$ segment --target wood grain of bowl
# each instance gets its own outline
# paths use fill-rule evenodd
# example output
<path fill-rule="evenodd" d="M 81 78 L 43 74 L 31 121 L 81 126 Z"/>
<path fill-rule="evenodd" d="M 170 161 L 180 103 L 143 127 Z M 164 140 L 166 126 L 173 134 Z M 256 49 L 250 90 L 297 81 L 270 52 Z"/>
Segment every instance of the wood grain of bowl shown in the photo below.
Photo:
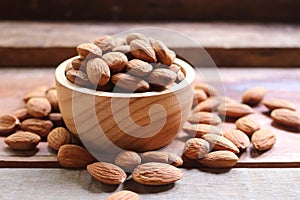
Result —
<path fill-rule="evenodd" d="M 60 109 L 67 128 L 76 136 L 81 140 L 88 150 L 109 152 L 116 148 L 127 149 L 141 152 L 158 149 L 170 143 L 180 131 L 190 112 L 193 99 L 193 84 L 195 76 L 194 69 L 187 63 L 180 59 L 175 59 L 175 63 L 181 66 L 183 71 L 186 75 L 185 80 L 174 86 L 169 89 L 159 92 L 129 93 L 118 93 L 98 91 L 78 86 L 67 80 L 65 76 L 65 69 L 67 64 L 74 58 L 70 58 L 59 65 L 55 71 L 56 85 Z"/>

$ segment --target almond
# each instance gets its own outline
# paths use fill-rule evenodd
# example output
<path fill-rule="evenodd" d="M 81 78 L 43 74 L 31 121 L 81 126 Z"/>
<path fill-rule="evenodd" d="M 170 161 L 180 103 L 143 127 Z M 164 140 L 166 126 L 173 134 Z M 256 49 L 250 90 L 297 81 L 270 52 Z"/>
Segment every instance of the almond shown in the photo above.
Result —
<path fill-rule="evenodd" d="M 31 91 L 25 95 L 24 99 L 23 97 L 24 102 L 27 102 L 30 98 L 37 97 L 45 97 L 46 90 L 48 89 L 47 86 L 40 86 L 36 88 Z"/>
<path fill-rule="evenodd" d="M 174 64 L 169 65 L 167 68 L 175 72 L 176 73 L 178 73 L 181 69 L 181 68 L 178 64 L 172 63 Z"/>
<path fill-rule="evenodd" d="M 238 158 L 234 153 L 230 151 L 226 151 L 222 150 L 223 151 L 216 151 L 206 154 L 203 158 L 199 160 L 199 163 L 203 165 L 204 166 L 214 168 L 229 168 L 235 166 L 238 160 Z"/>
<path fill-rule="evenodd" d="M 174 72 L 168 69 L 164 68 L 157 68 L 153 70 L 146 78 L 149 83 L 156 86 L 166 86 L 171 84 L 174 83 L 177 77 L 177 74 Z"/>
<path fill-rule="evenodd" d="M 295 111 L 296 109 L 296 105 L 286 100 L 280 99 L 271 99 L 269 100 L 265 100 L 262 102 L 268 109 L 272 111 L 272 110 L 282 108 L 293 110 Z"/>
<path fill-rule="evenodd" d="M 183 154 L 188 158 L 190 159 L 197 160 L 201 158 L 208 153 L 209 153 L 210 149 L 210 144 L 206 141 L 202 139 L 198 138 L 192 138 L 186 141 Z"/>
<path fill-rule="evenodd" d="M 92 43 L 84 43 L 77 46 L 77 51 L 80 56 L 84 58 L 91 57 L 101 57 L 102 55 L 102 51 L 99 47 Z"/>
<path fill-rule="evenodd" d="M 223 136 L 218 135 L 214 134 L 206 134 L 202 136 L 203 139 L 210 143 L 211 147 L 215 150 L 225 150 L 232 151 L 234 153 L 239 153 L 239 150 L 236 145 L 229 140 Z"/>
<path fill-rule="evenodd" d="M 30 132 L 26 132 L 20 131 L 15 133 L 14 133 L 4 139 L 4 142 L 11 148 L 17 150 L 29 150 L 33 149 L 38 145 L 41 140 L 40 136 Z"/>
<path fill-rule="evenodd" d="M 254 87 L 245 91 L 242 96 L 242 102 L 249 105 L 254 106 L 260 103 L 264 97 L 266 93 L 266 89 L 262 87 Z"/>
<path fill-rule="evenodd" d="M 48 119 L 52 121 L 53 125 L 56 127 L 63 126 L 65 125 L 63 120 L 62 115 L 61 113 L 51 113 L 48 115 Z"/>
<path fill-rule="evenodd" d="M 184 80 L 185 79 L 185 75 L 183 71 L 181 70 L 180 69 L 177 73 L 177 82 L 180 82 Z"/>
<path fill-rule="evenodd" d="M 103 51 L 110 51 L 116 46 L 114 38 L 110 35 L 104 35 L 100 37 L 95 40 L 94 43 L 96 45 Z"/>
<path fill-rule="evenodd" d="M 300 128 L 300 114 L 294 111 L 287 109 L 276 109 L 272 111 L 271 116 L 272 118 L 276 123 L 291 127 L 298 128 Z"/>
<path fill-rule="evenodd" d="M 127 44 L 130 44 L 132 41 L 137 40 L 142 40 L 148 43 L 149 43 L 149 41 L 147 37 L 142 34 L 138 33 L 131 33 L 126 36 L 126 40 Z"/>
<path fill-rule="evenodd" d="M 256 131 L 260 129 L 260 124 L 255 121 L 252 119 L 248 117 L 243 117 L 241 118 L 236 121 L 236 125 L 237 129 L 241 130 L 242 131 L 248 135 L 250 136 Z"/>
<path fill-rule="evenodd" d="M 151 151 L 147 151 L 149 152 L 142 153 L 141 156 L 144 163 L 150 162 L 154 162 L 165 163 L 170 164 L 177 167 L 177 166 L 181 166 L 183 164 L 183 160 L 177 155 L 173 153 L 169 152 Z"/>
<path fill-rule="evenodd" d="M 216 108 L 220 105 L 220 101 L 218 99 L 210 97 L 205 100 L 201 102 L 193 108 L 192 112 L 201 112 L 199 111 L 210 112 L 215 111 Z"/>
<path fill-rule="evenodd" d="M 217 109 L 218 109 L 219 114 L 224 115 L 222 116 L 233 117 L 242 117 L 249 114 L 253 113 L 255 111 L 252 108 L 245 104 L 237 103 L 224 103 L 220 105 L 219 105 Z"/>
<path fill-rule="evenodd" d="M 250 141 L 247 135 L 241 131 L 239 130 L 229 130 L 224 133 L 224 137 L 228 139 L 237 147 L 241 150 L 245 150 L 250 144 Z"/>
<path fill-rule="evenodd" d="M 46 92 L 46 97 L 49 102 L 51 105 L 52 111 L 59 111 L 60 109 L 59 110 L 59 105 L 57 96 L 57 92 L 56 89 L 51 89 Z"/>
<path fill-rule="evenodd" d="M 116 46 L 115 47 L 126 45 L 127 45 L 126 39 L 120 37 L 116 37 L 115 39 L 114 37 L 114 41 Z"/>
<path fill-rule="evenodd" d="M 201 101 L 202 102 L 207 99 L 207 95 L 206 94 L 203 90 L 199 89 L 200 90 L 194 90 L 194 94 L 193 105 L 194 106 L 198 105 Z"/>
<path fill-rule="evenodd" d="M 157 56 L 159 62 L 163 64 L 168 66 L 171 65 L 176 57 L 176 56 L 175 52 L 170 50 L 163 42 L 159 40 L 155 40 L 152 45 L 153 48 Z"/>
<path fill-rule="evenodd" d="M 183 130 L 189 134 L 195 135 L 195 137 L 199 138 L 206 134 L 210 133 L 211 134 L 221 135 L 223 134 L 223 130 L 216 126 L 205 124 L 195 124 L 185 123 Z"/>
<path fill-rule="evenodd" d="M 27 110 L 30 115 L 37 118 L 42 118 L 47 116 L 51 111 L 51 105 L 50 103 L 46 98 L 42 97 L 35 97 L 30 99 L 29 99 L 26 105 Z"/>
<path fill-rule="evenodd" d="M 136 39 L 130 42 L 130 49 L 132 54 L 135 58 L 143 60 L 151 63 L 155 63 L 157 61 L 155 52 L 151 46 L 150 43 L 143 40 L 137 39 Z"/>
<path fill-rule="evenodd" d="M 71 62 L 69 63 L 67 63 L 65 70 L 65 74 L 70 70 L 75 70 L 73 67 Z M 77 71 L 77 70 L 76 69 L 76 71 Z"/>
<path fill-rule="evenodd" d="M 51 148 L 55 150 L 59 150 L 60 147 L 64 145 L 69 143 L 71 139 L 71 135 L 69 131 L 63 127 L 58 127 L 54 129 L 48 134 L 47 139 L 48 144 Z"/>
<path fill-rule="evenodd" d="M 35 133 L 41 136 L 41 137 L 45 136 L 51 131 L 53 127 L 53 123 L 49 120 L 45 120 L 32 118 L 33 119 L 27 119 L 22 122 L 21 122 L 20 126 L 23 131 L 27 131 Z"/>
<path fill-rule="evenodd" d="M 221 123 L 222 121 L 220 117 L 216 114 L 207 112 L 194 112 L 196 113 L 192 113 L 192 115 L 188 118 L 188 122 L 192 123 L 193 124 L 199 123 L 200 124 L 206 124 L 217 125 Z"/>
<path fill-rule="evenodd" d="M 195 90 L 200 89 L 204 91 L 207 95 L 207 96 L 211 97 L 209 96 L 217 96 L 218 94 L 218 90 L 214 87 L 211 85 L 204 83 L 195 83 L 194 88 Z"/>
<path fill-rule="evenodd" d="M 88 77 L 86 73 L 79 70 L 77 70 L 71 69 L 66 72 L 66 76 L 69 81 L 80 86 L 87 87 L 91 86 L 90 85 L 90 83 Z"/>
<path fill-rule="evenodd" d="M 118 73 L 118 74 L 113 75 L 111 80 L 113 84 L 115 84 L 118 88 L 133 92 L 135 91 L 137 92 L 141 92 L 149 90 L 150 88 L 149 84 L 145 81 L 144 80 L 137 77 L 133 76 L 129 74 L 122 73 Z"/>
<path fill-rule="evenodd" d="M 88 165 L 96 161 L 95 160 L 95 159 L 87 150 L 80 146 L 72 144 L 66 144 L 62 146 L 59 149 L 57 156 L 58 161 L 60 165 L 66 168 L 84 168 Z"/>
<path fill-rule="evenodd" d="M 130 46 L 128 45 L 120 45 L 122 46 L 117 46 L 111 51 L 115 52 L 119 52 L 122 53 L 126 55 L 131 54 L 130 50 Z"/>
<path fill-rule="evenodd" d="M 148 185 L 164 185 L 173 183 L 179 180 L 183 177 L 183 172 L 179 169 L 171 165 L 163 163 L 150 162 L 148 163 L 142 164 L 135 168 L 132 174 L 133 180 L 141 184 Z"/>
<path fill-rule="evenodd" d="M 0 115 L 0 135 L 6 135 L 13 132 L 14 131 L 17 124 L 19 124 L 19 122 L 18 118 L 13 115 Z"/>
<path fill-rule="evenodd" d="M 109 82 L 110 78 L 110 69 L 106 62 L 99 58 L 91 58 L 87 63 L 86 70 L 89 81 L 95 86 L 103 86 L 107 84 Z"/>
<path fill-rule="evenodd" d="M 134 60 L 130 60 L 127 64 L 126 69 L 127 72 L 135 76 L 137 76 L 142 77 L 147 75 L 151 72 L 153 68 L 151 64 L 148 63 L 138 59 L 132 59 Z"/>
<path fill-rule="evenodd" d="M 86 63 L 85 63 L 83 58 L 81 56 L 80 58 L 76 58 L 72 60 L 71 64 L 73 69 L 78 70 L 85 71 L 86 67 Z"/>
<path fill-rule="evenodd" d="M 128 60 L 125 54 L 118 52 L 110 52 L 103 55 L 102 58 L 106 63 L 109 67 L 112 73 L 120 72 L 124 70 L 127 64 Z"/>
<path fill-rule="evenodd" d="M 20 109 L 19 109 L 14 112 L 13 112 L 12 116 L 13 115 L 19 119 L 21 121 L 22 121 L 31 117 L 31 116 L 28 112 L 26 108 L 22 108 Z"/>
<path fill-rule="evenodd" d="M 129 172 L 131 173 L 134 169 L 134 168 L 140 164 L 141 164 L 141 158 L 136 152 L 130 151 L 123 151 L 116 156 L 115 161 L 114 163 L 118 166 L 122 168 L 125 172 Z"/>
<path fill-rule="evenodd" d="M 260 129 L 253 134 L 251 138 L 251 141 L 255 149 L 262 151 L 268 150 L 272 148 L 276 141 L 276 137 L 272 130 L 266 129 Z"/>
<path fill-rule="evenodd" d="M 87 170 L 90 174 L 93 177 L 101 182 L 106 184 L 115 185 L 120 184 L 124 182 L 127 176 L 125 172 L 119 167 L 110 163 L 102 162 L 96 162 L 87 166 Z"/>
<path fill-rule="evenodd" d="M 125 190 L 124 190 L 114 193 L 105 199 L 108 200 L 139 200 L 139 197 L 137 193 L 131 191 Z"/>

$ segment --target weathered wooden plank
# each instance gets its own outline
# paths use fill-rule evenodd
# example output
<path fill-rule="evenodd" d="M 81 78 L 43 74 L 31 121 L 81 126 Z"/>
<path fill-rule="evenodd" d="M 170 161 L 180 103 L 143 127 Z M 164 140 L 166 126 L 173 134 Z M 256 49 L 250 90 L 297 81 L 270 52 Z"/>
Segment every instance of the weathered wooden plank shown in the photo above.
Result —
<path fill-rule="evenodd" d="M 0 175 L 1 199 L 33 199 L 67 199 L 104 199 L 109 195 L 114 192 L 124 189 L 130 190 L 138 193 L 141 199 L 149 200 L 156 199 L 232 199 L 295 199 L 299 198 L 300 192 L 300 178 L 300 168 L 280 169 L 231 169 L 230 171 L 218 170 L 210 170 L 212 171 L 194 169 L 190 170 L 184 169 L 184 178 L 174 184 L 162 186 L 145 186 L 137 184 L 131 178 L 119 186 L 111 186 L 103 184 L 95 180 L 84 170 L 44 169 L 0 169 Z"/>
<path fill-rule="evenodd" d="M 258 0 L 254 1 L 248 0 L 244 0 L 242 4 L 237 0 L 218 1 L 214 2 L 207 0 L 191 0 L 187 1 L 181 0 L 166 1 L 144 0 L 145 1 L 132 0 L 128 2 L 119 0 L 110 1 L 106 0 L 102 1 L 92 0 L 88 3 L 82 0 L 68 1 L 66 0 L 58 2 L 54 0 L 37 0 L 33 1 L 27 0 L 20 1 L 14 0 L 4 0 L 1 5 L 0 14 L 0 19 L 35 20 L 82 20 L 113 21 L 122 20 L 139 21 L 143 20 L 160 21 L 181 20 L 186 21 L 195 20 L 214 20 L 269 21 L 278 21 L 282 22 L 286 21 L 299 22 L 300 15 L 298 11 L 300 7 L 299 1 L 295 0 L 266 0 L 262 1 Z"/>

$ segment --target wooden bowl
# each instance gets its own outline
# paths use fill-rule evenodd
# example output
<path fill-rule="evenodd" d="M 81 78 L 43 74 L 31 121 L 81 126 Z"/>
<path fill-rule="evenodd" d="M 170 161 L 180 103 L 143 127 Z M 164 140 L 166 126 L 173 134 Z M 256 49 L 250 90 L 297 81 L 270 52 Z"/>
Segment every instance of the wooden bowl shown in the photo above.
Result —
<path fill-rule="evenodd" d="M 166 90 L 159 92 L 129 93 L 117 93 L 98 91 L 78 86 L 67 80 L 65 76 L 65 69 L 67 64 L 74 58 L 70 58 L 59 65 L 56 70 L 55 74 L 57 91 L 60 109 L 65 123 L 67 127 L 74 135 L 78 137 L 89 150 L 98 151 L 111 151 L 116 148 L 131 150 L 141 152 L 158 149 L 170 143 L 180 131 L 183 125 L 186 121 L 190 112 L 193 99 L 193 84 L 195 76 L 194 69 L 187 63 L 180 59 L 176 59 L 175 63 L 181 66 L 186 76 L 185 80 L 173 86 Z"/>

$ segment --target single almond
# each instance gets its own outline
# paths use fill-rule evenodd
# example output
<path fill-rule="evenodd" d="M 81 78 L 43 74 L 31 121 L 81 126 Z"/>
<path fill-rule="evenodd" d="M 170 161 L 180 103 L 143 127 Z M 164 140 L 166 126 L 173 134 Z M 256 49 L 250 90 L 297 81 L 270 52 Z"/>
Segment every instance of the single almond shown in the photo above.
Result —
<path fill-rule="evenodd" d="M 22 121 L 31 117 L 32 117 L 28 112 L 26 108 L 22 108 L 17 110 L 15 111 L 14 111 L 12 115 L 13 115 L 19 119 L 21 121 Z"/>
<path fill-rule="evenodd" d="M 46 92 L 46 97 L 49 102 L 51 105 L 52 111 L 59 111 L 60 109 L 59 110 L 59 105 L 57 96 L 57 92 L 56 89 L 51 89 Z"/>
<path fill-rule="evenodd" d="M 239 118 L 236 122 L 235 121 L 237 129 L 241 130 L 242 131 L 248 135 L 250 136 L 256 131 L 260 129 L 260 124 L 255 121 L 255 120 L 248 117 L 241 117 L 243 118 Z"/>
<path fill-rule="evenodd" d="M 210 133 L 210 134 L 223 135 L 223 130 L 216 126 L 205 124 L 195 124 L 185 123 L 183 130 L 189 134 L 194 135 L 196 136 L 194 137 L 200 138 L 204 135 Z"/>
<path fill-rule="evenodd" d="M 210 148 L 210 144 L 206 141 L 204 139 L 196 138 L 192 138 L 186 141 L 183 154 L 188 158 L 190 159 L 197 160 L 203 157 L 211 150 Z"/>
<path fill-rule="evenodd" d="M 107 200 L 139 200 L 139 197 L 137 193 L 131 191 L 125 190 L 123 190 L 112 194 L 105 199 Z"/>
<path fill-rule="evenodd" d="M 141 158 L 136 152 L 132 151 L 123 151 L 117 155 L 114 162 L 117 166 L 121 167 L 125 172 L 127 172 L 131 173 L 134 169 L 134 168 L 140 164 L 141 164 Z"/>
<path fill-rule="evenodd" d="M 300 114 L 294 111 L 287 109 L 276 109 L 271 112 L 271 117 L 276 123 L 291 127 L 298 128 L 300 128 Z"/>
<path fill-rule="evenodd" d="M 84 58 L 80 57 L 78 58 L 76 58 L 71 61 L 72 68 L 76 70 L 86 71 L 86 61 L 85 63 Z"/>
<path fill-rule="evenodd" d="M 45 97 L 46 90 L 48 89 L 47 86 L 40 86 L 36 88 L 31 91 L 25 95 L 24 99 L 23 97 L 24 102 L 27 102 L 30 98 L 37 97 Z"/>
<path fill-rule="evenodd" d="M 5 115 L 0 115 L 0 135 L 6 135 L 13 132 L 14 131 L 17 124 L 19 124 L 19 119 L 13 115 L 9 115 L 7 114 Z"/>
<path fill-rule="evenodd" d="M 119 167 L 113 164 L 104 162 L 96 162 L 91 164 L 90 163 L 87 167 L 87 170 L 92 177 L 93 177 L 97 180 L 103 183 L 111 185 L 115 185 L 120 184 L 124 182 L 127 176 L 125 172 Z"/>
<path fill-rule="evenodd" d="M 155 63 L 157 60 L 155 52 L 149 42 L 143 41 L 145 40 L 136 39 L 130 42 L 130 49 L 133 56 L 138 59 L 152 63 Z"/>
<path fill-rule="evenodd" d="M 58 127 L 66 125 L 65 124 L 63 120 L 62 115 L 61 113 L 49 113 L 48 118 L 53 123 L 54 127 Z"/>
<path fill-rule="evenodd" d="M 129 73 L 135 76 L 137 76 L 142 77 L 147 75 L 151 72 L 153 68 L 151 64 L 148 63 L 138 59 L 132 59 L 127 63 L 126 70 Z"/>
<path fill-rule="evenodd" d="M 116 46 L 114 38 L 110 35 L 104 35 L 100 37 L 95 40 L 94 43 L 96 45 L 103 51 L 110 51 Z"/>
<path fill-rule="evenodd" d="M 238 161 L 238 158 L 233 152 L 229 151 L 221 150 L 223 151 L 216 151 L 206 154 L 203 158 L 199 160 L 199 163 L 203 165 L 204 166 L 214 168 L 229 168 L 235 166 Z"/>
<path fill-rule="evenodd" d="M 66 168 L 84 168 L 88 165 L 96 161 L 95 160 L 95 159 L 87 150 L 80 146 L 72 144 L 65 144 L 59 148 L 59 150 L 57 154 L 57 158 L 60 165 Z"/>
<path fill-rule="evenodd" d="M 46 136 L 52 129 L 53 127 L 53 123 L 49 120 L 45 120 L 41 119 L 29 118 L 31 119 L 27 119 L 21 122 L 20 126 L 23 131 L 27 131 L 35 133 L 41 136 L 42 137 Z"/>
<path fill-rule="evenodd" d="M 183 172 L 179 169 L 171 165 L 164 163 L 149 162 L 138 166 L 135 168 L 132 174 L 133 180 L 141 184 L 148 185 L 164 185 L 173 183 L 179 180 L 183 177 Z"/>
<path fill-rule="evenodd" d="M 11 148 L 17 150 L 29 150 L 33 149 L 38 145 L 41 140 L 40 136 L 39 136 L 36 134 L 30 132 L 26 132 L 20 131 L 15 133 L 14 133 L 4 139 L 4 142 Z"/>
<path fill-rule="evenodd" d="M 266 89 L 262 87 L 254 87 L 245 91 L 242 96 L 242 102 L 249 105 L 254 106 L 260 103 L 263 99 L 266 93 Z"/>
<path fill-rule="evenodd" d="M 150 89 L 150 87 L 148 83 L 142 79 L 125 73 L 120 73 L 113 75 L 111 79 L 112 83 L 116 85 L 118 88 L 123 89 L 127 91 L 134 92 L 134 91 L 139 92 L 141 92 L 146 91 Z"/>
<path fill-rule="evenodd" d="M 91 86 L 90 85 L 90 83 L 88 77 L 86 73 L 82 71 L 73 69 L 71 69 L 66 72 L 66 76 L 69 81 L 80 86 L 87 87 Z"/>
<path fill-rule="evenodd" d="M 223 136 L 218 135 L 214 134 L 206 134 L 202 136 L 203 139 L 210 143 L 211 147 L 215 150 L 225 150 L 232 151 L 234 153 L 239 153 L 239 150 L 237 146 L 232 142 Z"/>
<path fill-rule="evenodd" d="M 54 129 L 48 134 L 47 139 L 48 144 L 51 148 L 55 150 L 59 150 L 60 147 L 64 145 L 69 143 L 71 139 L 71 135 L 69 131 L 63 127 L 58 127 Z"/>
<path fill-rule="evenodd" d="M 30 99 L 29 99 L 26 105 L 27 110 L 30 115 L 37 118 L 42 118 L 47 116 L 51 111 L 51 105 L 50 103 L 46 98 L 42 97 L 35 97 Z"/>
<path fill-rule="evenodd" d="M 138 33 L 131 33 L 126 36 L 126 40 L 127 44 L 130 44 L 132 41 L 137 40 L 142 40 L 148 43 L 149 43 L 149 41 L 147 37 L 142 34 Z"/>
<path fill-rule="evenodd" d="M 195 90 L 200 89 L 204 91 L 207 95 L 208 97 L 213 96 L 217 96 L 218 94 L 218 90 L 213 86 L 209 84 L 205 83 L 195 83 L 194 88 Z"/>
<path fill-rule="evenodd" d="M 264 100 L 262 103 L 271 111 L 275 109 L 283 108 L 296 111 L 296 105 L 291 102 L 287 101 L 288 100 L 278 99 L 270 99 L 268 100 Z"/>
<path fill-rule="evenodd" d="M 164 68 L 157 68 L 153 70 L 146 78 L 149 83 L 156 86 L 166 86 L 171 84 L 174 83 L 177 77 L 177 75 L 174 71 Z"/>
<path fill-rule="evenodd" d="M 111 51 L 115 52 L 119 52 L 125 54 L 127 56 L 131 55 L 130 48 L 130 46 L 128 45 L 119 45 L 121 46 L 117 46 Z"/>
<path fill-rule="evenodd" d="M 222 116 L 233 117 L 242 117 L 249 114 L 253 113 L 254 111 L 251 107 L 245 104 L 237 103 L 224 103 L 220 105 L 219 105 L 217 109 L 218 109 L 219 114 L 224 115 Z"/>
<path fill-rule="evenodd" d="M 188 122 L 192 123 L 193 124 L 206 124 L 217 125 L 221 123 L 222 121 L 220 117 L 216 114 L 208 112 L 194 112 L 196 113 L 192 113 L 190 117 L 188 118 Z"/>
<path fill-rule="evenodd" d="M 163 64 L 168 66 L 171 65 L 176 57 L 176 56 L 175 52 L 170 50 L 163 42 L 159 40 L 155 40 L 152 45 L 153 48 L 157 56 L 159 62 Z"/>
<path fill-rule="evenodd" d="M 181 70 L 181 66 L 177 65 L 179 64 L 172 63 L 171 65 L 167 66 L 167 68 L 175 72 L 176 73 L 177 73 Z"/>
<path fill-rule="evenodd" d="M 276 141 L 276 137 L 272 130 L 268 129 L 260 129 L 253 134 L 251 138 L 251 141 L 255 149 L 262 151 L 268 150 L 272 148 Z"/>
<path fill-rule="evenodd" d="M 248 136 L 243 132 L 239 130 L 229 130 L 224 133 L 224 137 L 228 139 L 237 147 L 241 150 L 245 150 L 250 144 L 250 141 Z"/>
<path fill-rule="evenodd" d="M 101 57 L 102 55 L 102 50 L 96 45 L 92 43 L 84 43 L 77 46 L 77 51 L 80 56 L 84 58 L 91 57 Z"/>
<path fill-rule="evenodd" d="M 199 89 L 200 90 L 194 90 L 194 93 L 193 106 L 195 106 L 207 99 L 207 95 L 206 94 L 203 90 Z"/>
<path fill-rule="evenodd" d="M 192 112 L 201 112 L 199 111 L 210 112 L 215 111 L 218 106 L 220 105 L 220 101 L 218 99 L 211 97 L 209 98 L 208 98 L 201 102 L 193 108 Z"/>
<path fill-rule="evenodd" d="M 106 62 L 104 61 L 100 58 L 91 58 L 87 63 L 86 70 L 89 81 L 95 86 L 103 86 L 107 84 L 109 82 L 110 78 L 110 69 Z"/>
<path fill-rule="evenodd" d="M 170 164 L 177 167 L 182 165 L 183 164 L 183 160 L 179 156 L 175 154 L 170 152 L 154 151 L 149 151 L 141 154 L 142 161 L 145 163 L 150 162 L 154 162 L 165 163 Z"/>
<path fill-rule="evenodd" d="M 124 70 L 127 64 L 128 60 L 125 54 L 118 52 L 110 52 L 103 55 L 102 58 L 106 63 L 109 67 L 112 73 L 120 72 Z"/>

